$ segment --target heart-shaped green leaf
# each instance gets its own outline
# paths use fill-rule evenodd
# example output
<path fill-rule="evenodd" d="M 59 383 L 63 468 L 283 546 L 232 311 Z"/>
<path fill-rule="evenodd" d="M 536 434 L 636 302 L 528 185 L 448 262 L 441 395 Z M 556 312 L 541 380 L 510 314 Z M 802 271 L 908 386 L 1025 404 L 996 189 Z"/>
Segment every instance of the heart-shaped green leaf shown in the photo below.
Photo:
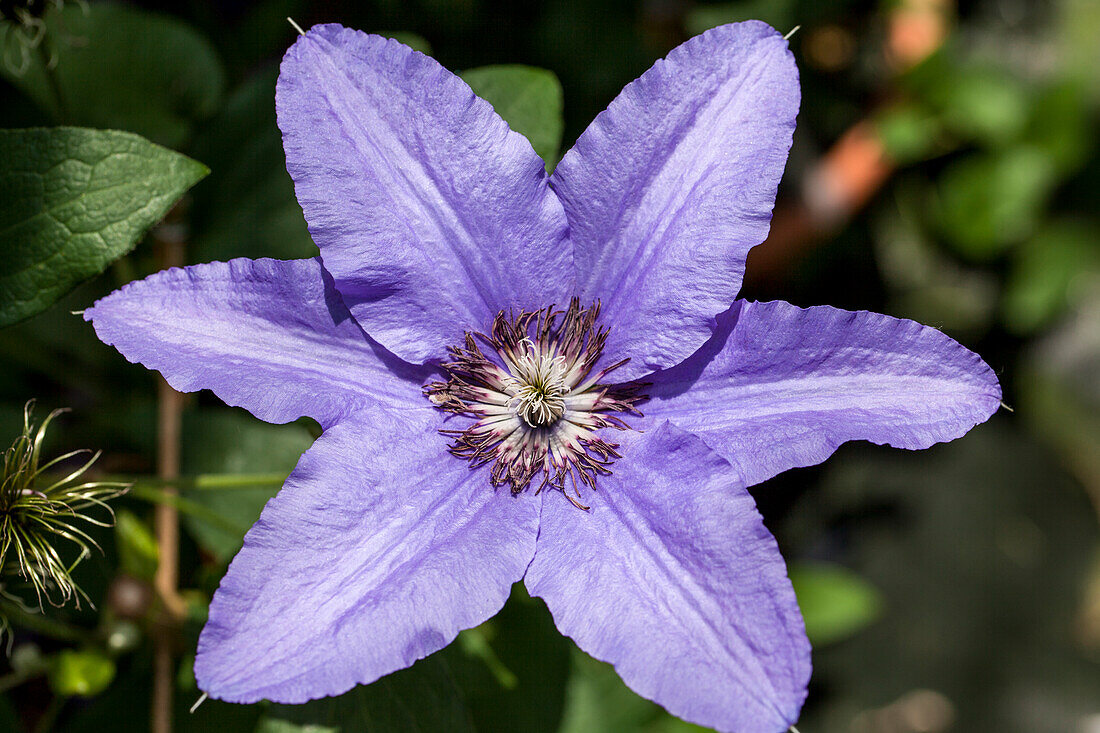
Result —
<path fill-rule="evenodd" d="M 8 325 L 42 311 L 81 282 L 103 271 L 111 262 L 130 251 L 148 228 L 161 219 L 184 192 L 209 172 L 202 164 L 130 133 L 60 127 L 0 131 L 0 239 L 5 253 L 0 266 L 0 326 Z"/>
<path fill-rule="evenodd" d="M 557 163 L 563 129 L 563 95 L 560 83 L 553 73 L 544 69 L 520 65 L 498 65 L 470 69 L 460 74 L 477 95 L 488 101 L 511 128 L 527 137 L 536 152 L 546 163 L 548 171 Z"/>

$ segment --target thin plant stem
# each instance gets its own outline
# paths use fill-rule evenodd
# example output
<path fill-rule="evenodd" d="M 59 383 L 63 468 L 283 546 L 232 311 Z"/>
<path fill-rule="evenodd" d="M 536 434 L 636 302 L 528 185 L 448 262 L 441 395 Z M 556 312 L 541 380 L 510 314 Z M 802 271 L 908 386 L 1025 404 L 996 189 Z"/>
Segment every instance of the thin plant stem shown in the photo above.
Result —
<path fill-rule="evenodd" d="M 16 603 L 0 599 L 0 614 L 8 619 L 14 625 L 56 640 L 79 643 L 85 641 L 90 637 L 91 633 L 80 628 L 55 619 L 50 618 L 42 614 L 28 611 Z"/>
<path fill-rule="evenodd" d="M 3 694 L 34 678 L 44 675 L 49 670 L 44 665 L 43 667 L 17 672 L 12 672 L 0 677 L 0 694 Z"/>
<path fill-rule="evenodd" d="M 150 476 L 132 475 L 104 475 L 102 480 L 129 484 L 138 489 L 160 489 L 166 486 L 173 486 L 180 490 L 195 491 L 210 491 L 280 487 L 287 479 L 287 473 L 255 473 L 253 474 L 199 474 L 191 476 L 182 476 L 176 479 L 168 480 Z"/>
<path fill-rule="evenodd" d="M 285 473 L 266 473 L 264 474 L 201 474 L 194 477 L 192 487 L 198 490 L 212 490 L 239 489 L 263 487 L 281 487 L 288 477 Z"/>
<path fill-rule="evenodd" d="M 166 491 L 157 486 L 145 484 L 138 484 L 133 486 L 130 492 L 131 497 L 159 505 L 168 505 L 174 507 L 178 512 L 193 516 L 228 532 L 236 534 L 242 534 L 249 528 L 234 523 L 203 504 L 179 496 L 177 492 Z"/>
<path fill-rule="evenodd" d="M 155 525 L 159 559 L 153 585 L 165 606 L 161 626 L 155 640 L 151 730 L 155 733 L 171 733 L 173 725 L 173 689 L 175 677 L 173 673 L 173 638 L 175 630 L 185 613 L 185 605 L 178 592 L 179 550 L 179 513 L 176 504 L 165 501 L 156 506 Z M 164 495 L 178 499 L 178 488 L 170 483 L 179 478 L 180 464 L 183 396 L 174 390 L 162 377 L 158 384 L 158 441 L 157 460 L 158 476 L 170 484 L 163 489 Z M 159 264 L 162 269 L 182 266 L 184 262 L 184 243 L 178 227 L 170 229 L 162 224 L 155 234 Z"/>

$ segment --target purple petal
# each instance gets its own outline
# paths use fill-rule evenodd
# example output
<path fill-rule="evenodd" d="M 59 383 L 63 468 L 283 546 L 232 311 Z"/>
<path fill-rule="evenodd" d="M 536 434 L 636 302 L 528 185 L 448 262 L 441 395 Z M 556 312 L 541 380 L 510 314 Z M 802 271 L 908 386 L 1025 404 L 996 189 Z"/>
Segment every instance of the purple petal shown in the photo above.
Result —
<path fill-rule="evenodd" d="M 753 21 L 713 29 L 684 43 L 630 85 L 601 113 L 559 164 L 551 180 L 569 215 L 578 287 L 584 298 L 601 300 L 612 327 L 606 350 L 611 359 L 631 358 L 621 377 L 627 380 L 679 363 L 710 337 L 715 328 L 714 317 L 730 307 L 741 285 L 748 250 L 767 236 L 776 189 L 791 143 L 800 96 L 797 70 L 785 40 L 766 24 Z"/>
<path fill-rule="evenodd" d="M 613 663 L 625 684 L 687 721 L 741 733 L 779 733 L 797 720 L 810 672 L 809 646 L 796 600 L 777 547 L 733 468 L 699 439 L 666 423 L 644 434 L 630 433 L 623 439 L 622 457 L 614 466 L 614 475 L 600 477 L 597 490 L 585 496 L 589 512 L 579 511 L 558 492 L 546 491 L 535 557 L 524 579 L 531 593 L 544 598 L 559 629 L 593 657 Z"/>
<path fill-rule="evenodd" d="M 784 302 L 741 302 L 719 318 L 719 331 L 701 350 L 674 369 L 652 375 L 653 385 L 646 390 L 652 399 L 642 407 L 649 417 L 668 420 L 700 437 L 737 467 L 749 487 L 790 468 L 821 463 L 844 441 L 860 439 L 907 449 L 920 449 L 961 436 L 997 410 L 1002 395 L 995 375 L 979 357 L 939 331 L 916 323 L 870 312 L 851 312 L 824 306 L 803 309 Z"/>
<path fill-rule="evenodd" d="M 449 644 L 460 630 L 482 623 L 502 607 L 514 582 L 520 579 L 534 552 L 539 506 L 530 498 L 491 489 L 483 472 L 469 470 L 466 462 L 446 454 L 446 440 L 436 433 L 443 415 L 431 408 L 399 412 L 377 406 L 360 412 L 326 431 L 303 457 L 279 494 L 268 503 L 213 597 L 209 620 L 199 640 L 195 669 L 199 687 L 212 697 L 232 702 L 253 702 L 264 698 L 288 704 L 340 693 L 401 668 Z"/>
<path fill-rule="evenodd" d="M 283 424 L 306 414 L 326 427 L 374 399 L 401 407 L 427 405 L 419 390 L 426 372 L 401 361 L 369 339 L 343 306 L 330 278 L 316 259 L 291 261 L 239 259 L 159 272 L 110 294 L 85 311 L 84 318 L 92 322 L 100 339 L 116 347 L 128 360 L 160 371 L 175 389 L 185 392 L 208 388 L 228 404 L 243 407 L 262 420 Z"/>
<path fill-rule="evenodd" d="M 524 137 L 510 130 L 488 103 L 475 96 L 468 85 L 431 59 L 395 41 L 332 25 L 321 25 L 301 37 L 284 57 L 277 89 L 276 106 L 290 173 L 315 242 L 351 312 L 375 339 L 401 357 L 416 363 L 444 356 L 445 347 L 459 342 L 465 330 L 486 330 L 497 311 L 513 307 L 533 309 L 564 300 L 573 290 L 572 255 L 565 240 L 567 223 L 560 203 L 549 187 L 543 164 Z"/>

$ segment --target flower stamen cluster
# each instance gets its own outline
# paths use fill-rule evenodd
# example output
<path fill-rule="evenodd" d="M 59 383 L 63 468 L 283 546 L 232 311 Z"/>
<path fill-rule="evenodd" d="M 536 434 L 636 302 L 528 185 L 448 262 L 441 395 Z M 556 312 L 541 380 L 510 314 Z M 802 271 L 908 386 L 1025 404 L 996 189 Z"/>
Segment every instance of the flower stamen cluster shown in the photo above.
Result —
<path fill-rule="evenodd" d="M 509 485 L 515 495 L 527 489 L 538 474 L 543 474 L 536 493 L 549 486 L 564 491 L 567 478 L 579 500 L 578 482 L 594 489 L 597 477 L 611 473 L 610 465 L 619 457 L 618 445 L 595 434 L 601 428 L 630 429 L 617 413 L 640 414 L 635 405 L 645 398 L 638 383 L 606 385 L 601 380 L 628 361 L 624 359 L 592 373 L 601 356 L 609 331 L 598 325 L 599 303 L 584 309 L 575 297 L 564 311 L 551 306 L 534 312 L 498 313 L 492 324 L 491 335 L 466 333 L 465 344 L 447 349 L 452 360 L 442 365 L 449 379 L 428 384 L 423 391 L 439 408 L 478 419 L 466 429 L 440 431 L 454 439 L 449 449 L 452 454 L 470 461 L 472 468 L 493 463 L 489 478 L 493 486 Z M 572 502 L 582 509 L 588 508 L 566 493 Z"/>
<path fill-rule="evenodd" d="M 67 410 L 56 410 L 50 413 L 37 429 L 31 422 L 32 402 L 25 407 L 23 430 L 10 447 L 0 455 L 0 595 L 13 599 L 8 590 L 12 577 L 17 578 L 33 588 L 40 609 L 45 601 L 56 607 L 74 599 L 78 608 L 81 599 L 90 600 L 72 578 L 72 571 L 78 563 L 100 547 L 80 523 L 103 527 L 113 525 L 113 511 L 106 502 L 125 493 L 130 485 L 118 482 L 85 480 L 84 476 L 101 454 L 83 450 L 72 451 L 43 463 L 40 450 L 48 427 L 55 418 Z M 63 470 L 60 476 L 47 479 L 47 472 L 59 470 L 66 462 L 85 454 L 90 456 L 77 467 Z M 61 540 L 78 550 L 77 559 L 66 561 L 57 547 Z M 109 519 L 98 519 L 89 512 L 102 509 Z M 0 616 L 0 631 L 7 625 Z"/>

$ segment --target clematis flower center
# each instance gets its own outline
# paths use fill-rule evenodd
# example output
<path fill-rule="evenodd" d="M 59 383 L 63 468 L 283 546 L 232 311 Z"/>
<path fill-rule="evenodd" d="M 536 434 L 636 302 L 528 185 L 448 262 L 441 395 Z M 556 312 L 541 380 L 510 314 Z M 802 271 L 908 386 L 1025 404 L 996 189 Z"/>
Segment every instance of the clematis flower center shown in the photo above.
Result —
<path fill-rule="evenodd" d="M 618 445 L 596 434 L 603 428 L 630 429 L 617 413 L 641 414 L 635 407 L 644 397 L 639 383 L 604 384 L 605 377 L 629 360 L 623 360 L 593 373 L 607 338 L 607 329 L 598 325 L 599 303 L 584 309 L 575 297 L 564 311 L 551 306 L 534 312 L 497 313 L 490 334 L 467 333 L 464 344 L 447 349 L 451 360 L 442 365 L 448 379 L 427 384 L 423 392 L 440 409 L 474 418 L 475 422 L 464 429 L 440 431 L 454 440 L 448 449 L 453 455 L 470 461 L 472 468 L 491 463 L 490 480 L 493 486 L 508 485 L 517 495 L 538 479 L 537 493 L 548 487 L 560 489 L 581 509 L 579 483 L 594 489 L 598 476 L 611 473 L 610 465 L 619 457 Z M 566 491 L 565 482 L 570 482 L 575 498 Z"/>

